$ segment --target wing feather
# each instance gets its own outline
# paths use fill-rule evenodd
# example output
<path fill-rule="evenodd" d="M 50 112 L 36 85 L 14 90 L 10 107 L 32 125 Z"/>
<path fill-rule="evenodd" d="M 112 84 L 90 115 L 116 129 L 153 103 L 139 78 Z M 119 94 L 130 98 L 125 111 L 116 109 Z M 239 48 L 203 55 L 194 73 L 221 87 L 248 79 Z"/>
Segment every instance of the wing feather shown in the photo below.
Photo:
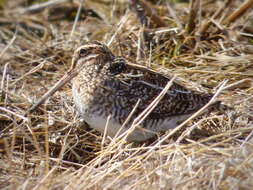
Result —
<path fill-rule="evenodd" d="M 144 110 L 164 88 L 170 79 L 170 78 L 159 73 L 153 70 L 137 64 L 128 63 L 122 58 L 115 58 L 115 60 L 110 66 L 108 70 L 110 74 L 103 84 L 104 88 L 110 88 L 110 90 L 114 90 L 116 95 L 115 101 L 120 101 L 119 105 L 124 109 L 130 112 L 133 108 L 139 98 L 141 100 L 136 112 L 138 114 Z M 158 118 L 164 118 L 177 115 L 181 115 L 193 113 L 199 109 L 203 106 L 210 100 L 211 96 L 209 95 L 201 95 L 187 89 L 181 85 L 176 82 L 175 81 L 166 94 L 149 116 L 149 118 L 155 119 Z"/>

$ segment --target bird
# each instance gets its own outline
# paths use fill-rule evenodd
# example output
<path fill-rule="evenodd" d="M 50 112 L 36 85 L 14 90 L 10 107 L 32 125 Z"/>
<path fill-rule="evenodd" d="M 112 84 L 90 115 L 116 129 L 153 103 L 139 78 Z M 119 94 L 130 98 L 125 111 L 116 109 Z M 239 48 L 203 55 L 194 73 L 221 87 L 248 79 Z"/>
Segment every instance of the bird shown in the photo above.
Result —
<path fill-rule="evenodd" d="M 31 107 L 30 112 L 33 111 L 58 89 L 71 80 L 72 80 L 72 94 L 75 105 L 81 118 L 92 128 L 112 137 L 127 133 L 126 140 L 130 142 L 144 142 L 156 137 L 159 132 L 164 132 L 170 129 L 174 129 L 181 123 L 187 119 L 210 101 L 213 95 L 205 93 L 201 93 L 188 89 L 178 82 L 174 80 L 171 86 L 153 109 L 138 126 L 129 131 L 134 121 L 154 100 L 163 90 L 164 88 L 171 79 L 171 77 L 156 71 L 143 65 L 131 62 L 124 58 L 114 55 L 107 45 L 98 41 L 93 41 L 85 44 L 76 49 L 73 55 L 71 68 L 36 104 Z M 217 101 L 208 107 L 220 107 L 220 101 Z"/>
<path fill-rule="evenodd" d="M 152 69 L 136 63 L 133 63 L 122 57 L 115 56 L 109 48 L 103 43 L 97 41 L 90 42 L 76 49 L 73 56 L 72 63 L 72 70 L 76 70 L 77 74 L 72 81 L 72 94 L 75 105 L 84 121 L 91 127 L 102 133 L 106 132 L 111 138 L 128 130 L 136 117 L 143 112 L 152 101 L 159 95 L 171 78 Z M 152 111 L 127 137 L 127 141 L 134 142 L 143 142 L 155 137 L 157 133 L 166 131 L 174 128 L 184 121 L 210 101 L 212 94 L 198 93 L 185 87 L 174 80 L 172 85 L 157 105 Z M 132 111 L 134 111 L 126 124 L 125 122 Z M 217 102 L 212 105 L 218 106 L 221 102 Z"/>

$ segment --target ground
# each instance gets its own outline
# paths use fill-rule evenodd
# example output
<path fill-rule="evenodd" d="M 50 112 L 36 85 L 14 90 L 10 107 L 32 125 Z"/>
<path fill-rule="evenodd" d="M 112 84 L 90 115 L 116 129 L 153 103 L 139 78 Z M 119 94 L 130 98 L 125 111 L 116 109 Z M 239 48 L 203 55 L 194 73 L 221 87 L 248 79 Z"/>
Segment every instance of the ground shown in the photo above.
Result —
<path fill-rule="evenodd" d="M 102 0 L 70 1 L 0 0 L 0 77 L 1 81 L 0 102 L 0 189 L 7 189 L 134 189 L 251 189 L 253 185 L 253 138 L 253 27 L 252 0 L 218 1 L 156 1 L 120 0 L 116 1 Z M 196 91 L 215 94 L 214 101 L 220 100 L 228 109 L 221 111 L 217 110 L 196 115 L 175 129 L 158 135 L 158 139 L 142 144 L 124 142 L 124 139 L 111 139 L 89 128 L 80 118 L 72 100 L 71 84 L 67 84 L 53 95 L 33 113 L 29 113 L 29 108 L 70 69 L 73 50 L 91 40 L 97 40 L 105 42 L 115 54 L 147 66 L 167 75 L 176 75 L 176 79 L 189 88 Z"/>

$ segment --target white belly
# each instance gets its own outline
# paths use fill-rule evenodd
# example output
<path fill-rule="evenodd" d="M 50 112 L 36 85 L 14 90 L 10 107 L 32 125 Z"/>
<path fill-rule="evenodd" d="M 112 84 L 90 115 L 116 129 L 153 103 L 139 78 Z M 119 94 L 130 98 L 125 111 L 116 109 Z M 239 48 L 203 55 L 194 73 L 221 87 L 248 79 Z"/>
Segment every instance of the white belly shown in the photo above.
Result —
<path fill-rule="evenodd" d="M 89 117 L 83 116 L 82 117 L 89 125 L 91 127 L 101 132 L 101 133 L 105 133 L 106 132 L 106 134 L 113 138 L 116 134 L 118 136 L 130 129 L 123 127 L 122 129 L 122 125 L 116 122 L 111 118 L 104 118 L 99 116 L 93 116 Z M 127 141 L 130 141 L 139 142 L 147 140 L 155 136 L 155 133 L 152 132 L 150 133 L 145 130 L 141 130 L 141 128 L 137 128 L 128 134 L 126 133 L 128 135 L 127 137 Z M 119 129 L 121 131 L 118 133 Z M 107 128 L 106 126 L 107 124 Z M 106 127 L 106 131 L 105 130 Z"/>

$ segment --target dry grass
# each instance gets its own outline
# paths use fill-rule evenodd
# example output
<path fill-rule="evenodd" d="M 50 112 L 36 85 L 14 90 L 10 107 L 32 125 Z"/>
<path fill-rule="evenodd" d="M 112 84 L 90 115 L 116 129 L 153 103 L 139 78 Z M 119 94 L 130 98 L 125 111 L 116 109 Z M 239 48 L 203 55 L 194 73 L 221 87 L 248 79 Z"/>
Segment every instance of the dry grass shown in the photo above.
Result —
<path fill-rule="evenodd" d="M 134 9 L 129 9 L 129 1 L 86 0 L 77 15 L 79 4 L 62 1 L 50 1 L 51 5 L 41 9 L 43 4 L 35 7 L 21 0 L 9 2 L 0 12 L 0 62 L 1 66 L 0 123 L 0 189 L 151 189 L 251 189 L 253 185 L 253 131 L 253 68 L 252 1 L 247 1 L 243 6 L 239 0 L 223 2 L 207 1 L 192 1 L 196 4 L 177 3 L 173 5 L 164 3 L 148 5 L 156 12 L 156 20 L 142 12 L 137 13 L 143 18 L 138 19 Z M 215 112 L 198 115 L 183 125 L 176 131 L 169 131 L 159 137 L 156 141 L 143 144 L 131 144 L 119 139 L 111 139 L 89 128 L 79 118 L 72 101 L 70 84 L 66 85 L 35 112 L 24 116 L 27 111 L 70 67 L 72 53 L 75 48 L 89 40 L 100 40 L 108 43 L 115 54 L 123 56 L 133 61 L 137 59 L 167 74 L 176 73 L 179 80 L 190 88 L 204 92 L 219 92 L 217 97 L 232 108 L 223 113 Z M 150 22 L 149 28 L 140 26 L 141 19 Z M 158 29 L 155 23 L 157 19 L 167 25 Z M 220 85 L 228 79 L 226 86 L 221 89 Z"/>

